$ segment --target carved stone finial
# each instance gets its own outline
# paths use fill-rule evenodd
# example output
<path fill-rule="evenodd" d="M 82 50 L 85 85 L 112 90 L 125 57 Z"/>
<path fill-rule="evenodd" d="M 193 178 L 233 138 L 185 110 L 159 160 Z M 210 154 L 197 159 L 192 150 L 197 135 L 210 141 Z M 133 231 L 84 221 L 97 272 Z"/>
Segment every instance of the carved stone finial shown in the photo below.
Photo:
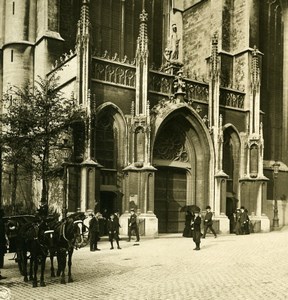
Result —
<path fill-rule="evenodd" d="M 223 122 L 223 117 L 221 113 L 219 116 L 219 128 L 222 128 Z"/>
<path fill-rule="evenodd" d="M 177 72 L 177 76 L 175 78 L 174 82 L 174 86 L 175 96 L 182 95 L 183 97 L 186 93 L 186 84 L 183 78 L 183 72 L 182 68 Z"/>
<path fill-rule="evenodd" d="M 145 9 L 143 9 L 141 15 L 140 13 L 140 17 L 138 18 L 140 18 L 140 22 L 147 22 L 148 18 L 148 13 L 146 13 Z"/>
<path fill-rule="evenodd" d="M 133 100 L 131 103 L 131 115 L 134 116 L 135 112 L 135 104 Z"/>
<path fill-rule="evenodd" d="M 139 35 L 137 41 L 136 58 L 138 57 L 140 60 L 140 57 L 147 57 L 148 53 L 148 45 L 147 26 L 148 14 L 146 13 L 144 9 L 140 15 L 140 22 Z"/>
<path fill-rule="evenodd" d="M 253 90 L 257 89 L 258 86 L 260 82 L 259 79 L 259 64 L 258 51 L 256 45 L 255 45 L 253 50 L 252 53 L 252 64 L 251 69 L 252 76 L 251 81 L 252 79 L 251 85 L 252 83 L 252 88 Z"/>
<path fill-rule="evenodd" d="M 215 31 L 212 37 L 212 45 L 217 45 L 218 47 L 218 33 L 216 32 Z"/>
<path fill-rule="evenodd" d="M 77 44 L 80 45 L 84 44 L 88 39 L 90 29 L 91 23 L 90 25 L 89 10 L 89 0 L 82 0 L 80 16 L 80 18 L 77 24 L 78 27 L 77 32 Z"/>
<path fill-rule="evenodd" d="M 215 32 L 212 38 L 212 45 L 211 62 L 211 69 L 212 77 L 214 77 L 218 75 L 218 36 L 217 32 Z"/>

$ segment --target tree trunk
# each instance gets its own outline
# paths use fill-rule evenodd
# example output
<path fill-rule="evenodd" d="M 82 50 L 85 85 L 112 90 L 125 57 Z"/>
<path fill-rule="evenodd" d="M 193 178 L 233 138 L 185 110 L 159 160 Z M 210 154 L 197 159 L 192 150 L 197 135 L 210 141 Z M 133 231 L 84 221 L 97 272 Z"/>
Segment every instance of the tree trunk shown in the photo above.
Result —
<path fill-rule="evenodd" d="M 12 191 L 11 195 L 12 209 L 12 214 L 16 214 L 16 204 L 17 192 L 18 174 L 18 164 L 16 163 L 15 162 L 13 166 L 12 183 Z"/>

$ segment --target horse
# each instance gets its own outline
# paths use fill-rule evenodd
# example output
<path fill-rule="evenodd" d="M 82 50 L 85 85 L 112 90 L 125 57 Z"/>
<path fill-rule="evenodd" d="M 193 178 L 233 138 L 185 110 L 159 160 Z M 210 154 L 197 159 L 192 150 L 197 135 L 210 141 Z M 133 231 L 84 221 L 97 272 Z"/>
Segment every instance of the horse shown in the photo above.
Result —
<path fill-rule="evenodd" d="M 33 215 L 18 215 L 14 216 L 6 216 L 4 217 L 5 227 L 6 234 L 9 241 L 9 252 L 15 252 L 14 258 L 16 263 L 18 263 L 18 267 L 21 275 L 23 275 L 23 253 L 19 247 L 20 246 L 19 237 L 20 239 L 19 232 L 20 228 L 26 224 L 30 223 L 35 221 L 35 216 Z M 32 269 L 30 269 L 30 280 L 33 276 L 32 273 Z"/>
<path fill-rule="evenodd" d="M 32 222 L 27 223 L 20 227 L 17 237 L 18 246 L 17 246 L 22 264 L 22 270 L 25 282 L 29 281 L 28 280 L 27 271 L 27 253 L 30 252 L 30 279 L 32 279 L 32 287 L 38 287 L 37 274 L 39 262 L 41 267 L 40 286 L 46 286 L 44 279 L 44 275 L 46 260 L 48 254 L 48 250 L 53 247 L 53 235 L 54 231 L 49 228 L 47 223 L 45 219 L 39 218 Z"/>
<path fill-rule="evenodd" d="M 72 264 L 72 258 L 74 250 L 80 248 L 83 244 L 84 240 L 85 228 L 83 221 L 86 217 L 83 212 L 78 212 L 68 216 L 60 221 L 54 223 L 49 225 L 54 231 L 54 252 L 52 249 L 50 253 L 51 269 L 51 276 L 54 277 L 55 275 L 53 260 L 54 256 L 56 256 L 58 265 L 57 276 L 61 276 L 60 284 L 66 284 L 65 273 L 66 266 L 67 262 L 67 253 L 68 255 L 68 283 L 73 282 L 71 270 Z"/>

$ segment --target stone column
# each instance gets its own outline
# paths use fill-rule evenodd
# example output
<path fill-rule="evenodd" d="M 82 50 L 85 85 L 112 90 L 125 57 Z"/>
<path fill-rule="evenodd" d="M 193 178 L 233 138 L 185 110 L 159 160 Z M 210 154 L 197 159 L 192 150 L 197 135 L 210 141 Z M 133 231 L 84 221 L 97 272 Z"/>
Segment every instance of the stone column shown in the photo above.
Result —
<path fill-rule="evenodd" d="M 282 139 L 282 156 L 283 160 L 287 165 L 288 161 L 288 50 L 288 8 L 287 8 L 283 10 L 283 16 L 282 14 L 284 27 L 283 44 L 284 44 L 283 49 L 284 47 L 283 56 L 283 99 L 282 103 L 283 107 L 282 112 L 283 112 Z"/>
<path fill-rule="evenodd" d="M 85 160 L 85 161 L 81 163 L 81 184 L 80 203 L 80 207 L 81 211 L 87 211 L 85 210 L 90 209 L 94 210 L 96 202 L 99 202 L 100 198 L 100 171 L 102 166 L 92 160 Z"/>

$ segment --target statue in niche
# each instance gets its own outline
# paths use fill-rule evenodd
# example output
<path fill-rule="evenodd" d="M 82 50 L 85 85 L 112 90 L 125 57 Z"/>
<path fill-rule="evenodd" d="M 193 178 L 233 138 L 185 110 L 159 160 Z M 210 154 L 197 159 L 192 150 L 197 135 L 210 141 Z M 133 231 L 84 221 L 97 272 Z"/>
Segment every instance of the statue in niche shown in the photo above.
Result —
<path fill-rule="evenodd" d="M 176 24 L 172 24 L 172 32 L 170 38 L 170 42 L 171 56 L 171 60 L 178 60 L 179 58 L 179 46 L 180 38 L 178 37 L 177 28 Z"/>
<path fill-rule="evenodd" d="M 179 44 L 181 39 L 180 38 L 177 31 L 177 26 L 176 24 L 172 24 L 172 30 L 167 47 L 166 47 L 163 55 L 166 61 L 165 62 L 163 66 L 162 64 L 161 70 L 166 70 L 169 66 L 174 65 L 179 66 L 177 65 L 182 66 L 182 64 L 183 63 L 179 62 Z"/>
<path fill-rule="evenodd" d="M 167 62 L 176 61 L 178 61 L 179 57 L 179 47 L 180 39 L 177 32 L 177 26 L 176 24 L 172 24 L 172 32 L 169 40 L 168 45 L 165 49 L 164 56 Z"/>

